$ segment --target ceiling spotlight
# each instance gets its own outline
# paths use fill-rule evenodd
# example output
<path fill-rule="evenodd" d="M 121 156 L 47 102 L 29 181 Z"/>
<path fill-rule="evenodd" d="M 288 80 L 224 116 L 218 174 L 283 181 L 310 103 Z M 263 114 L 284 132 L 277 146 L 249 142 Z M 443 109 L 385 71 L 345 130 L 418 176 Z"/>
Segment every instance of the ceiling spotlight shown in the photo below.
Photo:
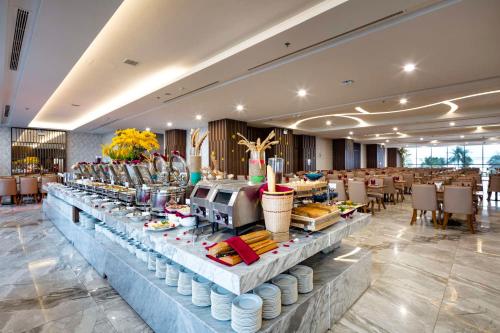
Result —
<path fill-rule="evenodd" d="M 384 141 L 387 143 L 390 141 L 387 139 Z"/>
<path fill-rule="evenodd" d="M 167 122 L 167 127 L 172 127 L 172 122 Z"/>
<path fill-rule="evenodd" d="M 297 96 L 301 97 L 305 97 L 307 95 L 307 91 L 304 89 L 299 89 L 297 92 Z"/>
<path fill-rule="evenodd" d="M 202 118 L 202 116 L 200 115 L 196 115 L 195 119 L 196 117 L 196 120 L 201 120 Z"/>
<path fill-rule="evenodd" d="M 354 134 L 353 131 L 349 131 L 349 135 L 353 135 Z"/>
<path fill-rule="evenodd" d="M 460 138 L 464 139 L 462 138 L 466 137 L 464 135 L 460 135 Z"/>
<path fill-rule="evenodd" d="M 455 122 L 450 122 L 449 125 L 451 126 L 455 126 Z"/>
<path fill-rule="evenodd" d="M 351 136 L 347 136 L 347 139 L 352 139 Z"/>
<path fill-rule="evenodd" d="M 397 127 L 393 127 L 393 131 L 398 131 L 398 128 Z"/>
<path fill-rule="evenodd" d="M 379 134 L 374 135 L 377 137 L 378 137 L 381 135 Z"/>
<path fill-rule="evenodd" d="M 422 141 L 425 139 L 422 137 L 421 136 L 419 140 Z"/>
<path fill-rule="evenodd" d="M 327 120 L 326 123 L 326 125 L 330 126 L 332 123 L 330 120 Z"/>
<path fill-rule="evenodd" d="M 408 72 L 412 72 L 416 69 L 416 65 L 412 63 L 407 63 L 409 64 L 405 64 L 403 68 L 404 71 L 410 73 Z"/>
<path fill-rule="evenodd" d="M 403 105 L 407 104 L 408 100 L 405 98 L 401 98 L 399 102 L 402 106 Z"/>
<path fill-rule="evenodd" d="M 468 143 L 469 142 L 465 142 L 466 146 Z"/>
<path fill-rule="evenodd" d="M 238 104 L 236 107 L 236 110 L 240 112 L 244 110 L 244 106 L 242 104 Z"/>
<path fill-rule="evenodd" d="M 149 132 L 151 130 L 148 126 L 145 130 Z"/>

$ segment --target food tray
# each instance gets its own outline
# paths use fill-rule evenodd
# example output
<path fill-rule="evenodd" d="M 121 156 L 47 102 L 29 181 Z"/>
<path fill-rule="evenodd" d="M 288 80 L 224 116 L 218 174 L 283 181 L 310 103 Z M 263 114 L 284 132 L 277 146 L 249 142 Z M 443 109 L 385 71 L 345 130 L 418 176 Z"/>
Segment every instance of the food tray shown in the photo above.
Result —
<path fill-rule="evenodd" d="M 316 231 L 321 230 L 332 225 L 336 223 L 340 220 L 340 211 L 336 211 L 329 213 L 317 218 L 306 217 L 304 216 L 292 214 L 291 217 L 291 226 L 303 229 L 307 231 Z"/>

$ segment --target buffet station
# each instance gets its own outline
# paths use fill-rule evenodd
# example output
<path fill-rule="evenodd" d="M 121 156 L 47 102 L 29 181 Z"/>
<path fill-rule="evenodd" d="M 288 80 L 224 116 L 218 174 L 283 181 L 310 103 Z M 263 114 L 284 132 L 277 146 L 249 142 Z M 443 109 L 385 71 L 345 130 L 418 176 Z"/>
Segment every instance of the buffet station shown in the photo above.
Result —
<path fill-rule="evenodd" d="M 43 204 L 43 211 L 95 269 L 156 332 L 326 332 L 370 285 L 371 255 L 367 250 L 342 244 L 342 240 L 370 223 L 371 216 L 357 211 L 360 206 L 350 202 L 336 202 L 323 192 L 327 185 L 317 174 L 287 183 L 280 179 L 282 161 L 266 162 L 261 153 L 274 142 L 272 132 L 266 140 L 251 142 L 243 138 L 242 142 L 259 161 L 254 162 L 249 180 L 235 180 L 232 176 L 220 177 L 217 168 L 205 173 L 194 164 L 194 178 L 191 166 L 193 158 L 186 162 L 178 153 L 170 156 L 153 155 L 136 163 L 78 163 L 71 175 L 66 175 L 64 184 L 52 183 L 45 185 L 48 195 Z M 194 130 L 193 147 L 201 145 Z"/>

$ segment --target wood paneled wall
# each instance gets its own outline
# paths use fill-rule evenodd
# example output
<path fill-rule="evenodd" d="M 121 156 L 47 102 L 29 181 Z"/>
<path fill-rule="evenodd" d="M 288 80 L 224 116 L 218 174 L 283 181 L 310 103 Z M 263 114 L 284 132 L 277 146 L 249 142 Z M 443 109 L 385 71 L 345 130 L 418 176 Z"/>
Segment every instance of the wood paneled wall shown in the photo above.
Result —
<path fill-rule="evenodd" d="M 355 160 L 354 145 L 354 141 L 349 139 L 332 139 L 333 155 L 333 169 L 338 170 L 349 170 L 355 168 Z"/>
<path fill-rule="evenodd" d="M 214 153 L 219 162 L 219 169 L 228 173 L 228 174 L 241 175 L 247 175 L 248 171 L 248 154 L 245 153 L 246 147 L 236 143 L 241 139 L 237 136 L 238 132 L 244 135 L 247 134 L 247 123 L 230 119 L 220 119 L 222 120 L 212 121 L 208 123 L 209 137 L 209 152 L 211 156 Z"/>
<path fill-rule="evenodd" d="M 353 144 L 354 150 L 354 162 L 353 160 L 354 165 L 353 168 L 356 169 L 357 169 L 361 167 L 361 144 L 359 143 L 355 143 Z"/>
<path fill-rule="evenodd" d="M 397 148 L 387 148 L 387 166 L 390 167 L 400 167 L 401 165 L 401 161 L 399 152 Z"/>
<path fill-rule="evenodd" d="M 186 137 L 187 133 L 186 130 L 178 129 L 173 129 L 165 131 L 165 155 L 170 155 L 172 151 L 176 150 L 180 152 L 181 156 L 185 157 L 186 151 Z"/>
<path fill-rule="evenodd" d="M 384 148 L 382 145 L 374 144 L 367 144 L 366 147 L 366 154 L 367 168 L 380 168 L 384 166 L 384 162 L 385 156 Z"/>
<path fill-rule="evenodd" d="M 294 172 L 301 171 L 312 171 L 316 170 L 316 137 L 307 135 L 293 135 L 294 139 L 293 148 L 293 159 L 294 163 L 293 170 Z M 310 164 L 308 164 L 308 160 L 310 160 Z"/>
<path fill-rule="evenodd" d="M 275 156 L 283 158 L 285 163 L 284 170 L 285 174 L 293 172 L 294 164 L 294 139 L 293 135 L 292 130 L 280 128 L 274 128 L 276 135 L 275 140 L 279 141 L 279 143 L 275 145 L 269 150 L 266 152 L 266 156 L 271 157 Z M 269 133 L 270 131 L 273 129 L 269 129 Z M 266 135 L 263 139 L 267 136 Z"/>

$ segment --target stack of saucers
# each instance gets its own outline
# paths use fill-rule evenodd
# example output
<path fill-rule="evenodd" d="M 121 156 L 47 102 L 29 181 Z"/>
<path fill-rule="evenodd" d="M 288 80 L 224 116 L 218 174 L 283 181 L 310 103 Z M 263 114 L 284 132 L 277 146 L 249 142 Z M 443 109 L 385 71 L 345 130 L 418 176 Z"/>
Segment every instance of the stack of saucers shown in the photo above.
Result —
<path fill-rule="evenodd" d="M 194 274 L 193 272 L 182 266 L 179 270 L 179 274 L 177 288 L 177 292 L 182 295 L 189 296 L 192 294 L 192 281 Z"/>
<path fill-rule="evenodd" d="M 281 311 L 281 290 L 275 285 L 269 283 L 265 283 L 252 290 L 255 294 L 262 298 L 263 304 L 262 315 L 264 319 L 272 319 L 280 315 Z"/>
<path fill-rule="evenodd" d="M 166 270 L 165 281 L 166 285 L 174 287 L 177 287 L 178 283 L 179 275 L 179 266 L 174 263 L 171 261 L 167 261 L 166 266 Z"/>
<path fill-rule="evenodd" d="M 313 270 L 311 267 L 303 265 L 297 265 L 289 270 L 289 273 L 297 278 L 298 282 L 298 292 L 302 294 L 311 292 L 313 289 Z"/>
<path fill-rule="evenodd" d="M 291 275 L 287 274 L 280 274 L 271 280 L 272 283 L 280 288 L 281 291 L 282 305 L 287 305 L 294 304 L 298 299 L 298 295 L 297 278 Z"/>
<path fill-rule="evenodd" d="M 210 301 L 211 299 L 211 313 L 212 317 L 218 320 L 226 321 L 231 319 L 231 307 L 232 301 L 236 296 L 236 295 L 223 288 L 219 286 L 214 284 L 211 288 Z"/>
<path fill-rule="evenodd" d="M 211 286 L 211 282 L 208 280 L 196 274 L 192 278 L 192 303 L 197 306 L 203 307 L 210 306 L 211 302 L 210 298 Z"/>
<path fill-rule="evenodd" d="M 262 310 L 263 302 L 261 298 L 254 294 L 242 294 L 233 299 L 231 310 L 231 326 L 237 333 L 253 333 L 258 331 L 262 325 Z"/>

